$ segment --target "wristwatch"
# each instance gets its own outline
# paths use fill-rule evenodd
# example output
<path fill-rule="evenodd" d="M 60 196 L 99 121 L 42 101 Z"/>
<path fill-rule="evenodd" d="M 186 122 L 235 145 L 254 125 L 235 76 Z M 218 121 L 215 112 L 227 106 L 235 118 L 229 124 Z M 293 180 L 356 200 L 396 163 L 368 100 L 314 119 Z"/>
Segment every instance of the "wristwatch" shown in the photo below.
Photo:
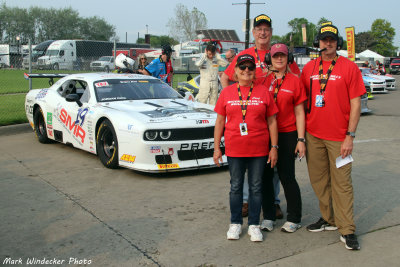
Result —
<path fill-rule="evenodd" d="M 274 148 L 279 149 L 279 146 L 277 145 L 272 145 L 271 148 Z"/>
<path fill-rule="evenodd" d="M 350 136 L 354 138 L 355 138 L 355 132 L 349 132 L 349 131 L 345 134 Z"/>
<path fill-rule="evenodd" d="M 306 143 L 306 142 L 305 138 L 297 138 L 297 141 L 300 142 Z"/>

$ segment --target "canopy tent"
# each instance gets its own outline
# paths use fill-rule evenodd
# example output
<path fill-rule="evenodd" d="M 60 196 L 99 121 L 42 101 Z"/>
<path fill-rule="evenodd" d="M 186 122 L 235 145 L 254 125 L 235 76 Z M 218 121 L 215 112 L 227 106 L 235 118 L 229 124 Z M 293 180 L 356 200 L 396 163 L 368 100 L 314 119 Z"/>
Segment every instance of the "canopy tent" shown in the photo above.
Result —
<path fill-rule="evenodd" d="M 360 60 L 366 60 L 373 59 L 375 61 L 377 60 L 382 63 L 384 62 L 384 59 L 385 57 L 373 51 L 367 49 L 367 50 L 364 51 L 358 54 L 357 53 L 357 58 L 360 58 Z"/>

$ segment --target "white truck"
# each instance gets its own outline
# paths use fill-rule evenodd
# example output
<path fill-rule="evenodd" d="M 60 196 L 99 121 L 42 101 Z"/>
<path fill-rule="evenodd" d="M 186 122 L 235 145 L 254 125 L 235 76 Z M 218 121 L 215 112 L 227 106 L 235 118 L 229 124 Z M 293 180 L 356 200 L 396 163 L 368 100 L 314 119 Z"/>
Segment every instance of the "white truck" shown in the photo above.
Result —
<path fill-rule="evenodd" d="M 114 42 L 103 41 L 81 40 L 55 40 L 47 49 L 46 54 L 38 59 L 38 68 L 43 69 L 49 69 L 80 70 L 89 70 L 91 62 L 103 56 L 112 56 L 114 46 Z M 149 45 L 147 44 L 116 43 L 116 48 L 128 48 L 149 47 Z"/>

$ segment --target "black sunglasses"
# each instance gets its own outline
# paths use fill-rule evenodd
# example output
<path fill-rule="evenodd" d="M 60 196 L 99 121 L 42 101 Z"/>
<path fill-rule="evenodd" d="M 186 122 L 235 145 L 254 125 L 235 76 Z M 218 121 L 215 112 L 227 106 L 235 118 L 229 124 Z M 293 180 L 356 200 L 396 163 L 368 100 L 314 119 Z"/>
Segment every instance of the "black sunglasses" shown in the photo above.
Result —
<path fill-rule="evenodd" d="M 249 71 L 253 71 L 257 68 L 256 67 L 255 65 L 249 65 L 251 66 L 247 65 L 239 65 L 239 67 L 238 65 L 239 69 L 243 71 L 243 69 L 244 71 L 247 67 Z"/>

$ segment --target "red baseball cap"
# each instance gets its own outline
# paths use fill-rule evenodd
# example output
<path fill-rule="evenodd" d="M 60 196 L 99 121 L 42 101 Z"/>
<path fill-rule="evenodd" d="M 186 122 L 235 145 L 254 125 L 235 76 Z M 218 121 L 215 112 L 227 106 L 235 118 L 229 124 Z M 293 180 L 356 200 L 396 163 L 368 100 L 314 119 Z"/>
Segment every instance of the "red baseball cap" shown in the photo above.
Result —
<path fill-rule="evenodd" d="M 284 53 L 282 54 L 288 55 L 288 49 L 286 45 L 285 44 L 277 43 L 278 44 L 274 44 L 271 48 L 270 52 L 271 56 L 273 56 L 277 53 Z"/>

